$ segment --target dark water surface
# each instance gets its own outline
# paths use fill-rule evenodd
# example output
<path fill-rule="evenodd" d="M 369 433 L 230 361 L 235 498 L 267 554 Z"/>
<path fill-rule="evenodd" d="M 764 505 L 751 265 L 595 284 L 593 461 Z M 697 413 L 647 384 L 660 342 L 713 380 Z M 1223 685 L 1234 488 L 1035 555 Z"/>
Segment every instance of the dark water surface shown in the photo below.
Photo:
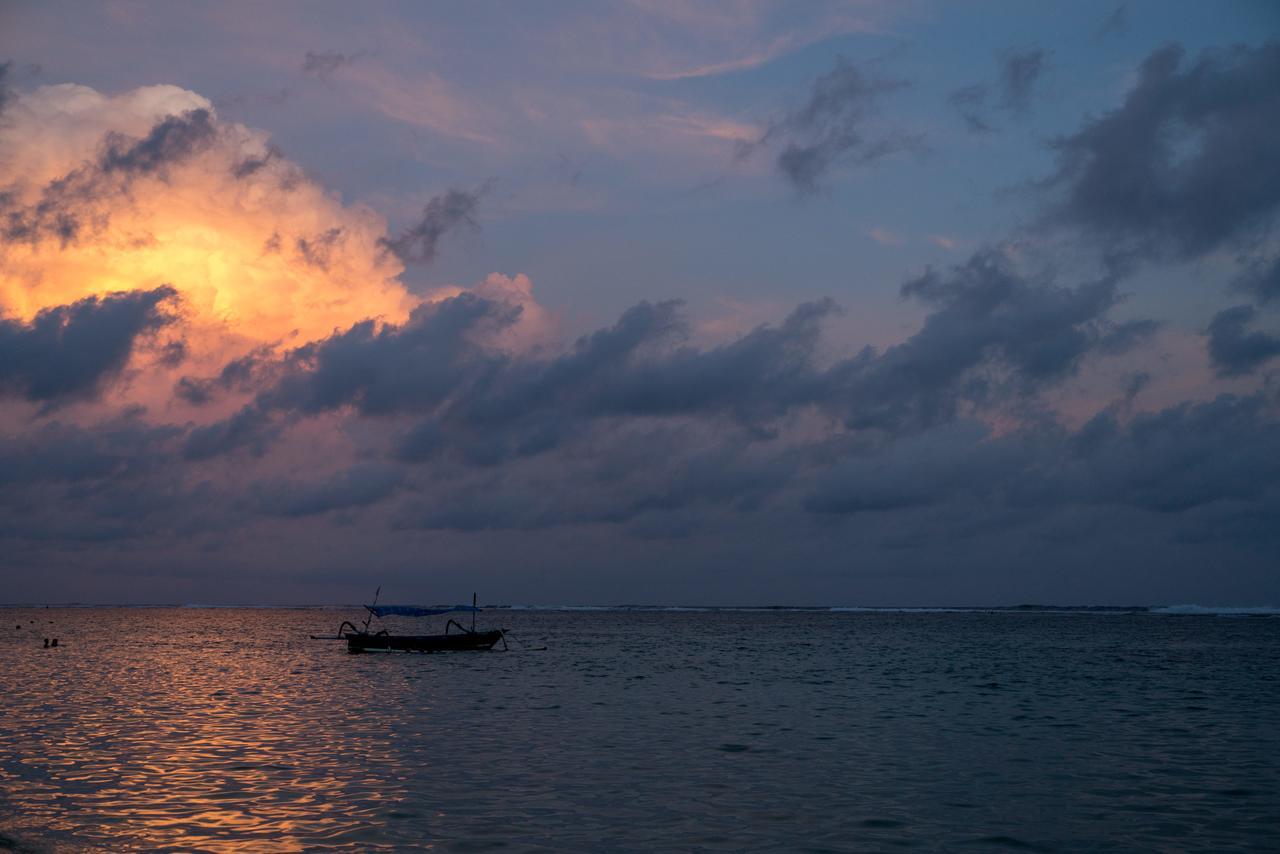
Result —
<path fill-rule="evenodd" d="M 1142 614 L 598 612 L 489 611 L 484 616 L 539 652 L 349 656 L 338 642 L 308 641 L 354 613 L 322 610 L 0 609 L 0 849 L 273 851 L 333 847 L 359 851 L 433 846 L 445 850 L 937 850 L 1275 850 L 1280 818 L 1280 619 Z M 58 636 L 59 649 L 41 649 L 45 636 Z"/>

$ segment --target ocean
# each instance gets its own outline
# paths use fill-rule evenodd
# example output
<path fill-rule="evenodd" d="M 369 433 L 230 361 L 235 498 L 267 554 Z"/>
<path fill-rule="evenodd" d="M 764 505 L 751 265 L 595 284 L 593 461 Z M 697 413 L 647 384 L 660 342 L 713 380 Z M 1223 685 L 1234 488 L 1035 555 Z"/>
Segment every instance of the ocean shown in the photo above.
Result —
<path fill-rule="evenodd" d="M 249 851 L 433 849 L 447 851 L 881 851 L 902 848 L 961 851 L 1277 850 L 1280 845 L 1280 619 L 1266 609 L 1220 614 L 1211 609 L 811 610 L 691 609 L 485 610 L 479 622 L 509 629 L 510 652 L 421 655 L 348 655 L 342 642 L 317 640 L 359 609 L 0 608 L 0 848 L 22 851 Z"/>

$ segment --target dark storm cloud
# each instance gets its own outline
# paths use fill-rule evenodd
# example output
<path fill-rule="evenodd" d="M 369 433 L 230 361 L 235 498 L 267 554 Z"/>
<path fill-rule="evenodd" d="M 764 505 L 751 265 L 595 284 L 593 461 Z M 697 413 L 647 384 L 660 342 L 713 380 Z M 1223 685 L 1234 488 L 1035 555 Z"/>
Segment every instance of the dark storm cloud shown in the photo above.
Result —
<path fill-rule="evenodd" d="M 419 221 L 394 238 L 381 238 L 378 243 L 406 263 L 429 263 L 437 256 L 439 240 L 450 231 L 462 225 L 479 228 L 475 218 L 479 203 L 485 191 L 484 187 L 474 192 L 452 189 L 429 200 Z"/>
<path fill-rule="evenodd" d="M 155 468 L 163 458 L 162 449 L 181 433 L 180 429 L 168 426 L 150 426 L 127 414 L 119 418 L 85 427 L 54 421 L 42 424 L 40 429 L 0 439 L 0 487 L 51 481 L 76 483 L 88 481 L 115 479 L 132 479 Z"/>
<path fill-rule="evenodd" d="M 1047 55 L 1043 49 L 1009 50 L 1000 56 L 1000 83 L 1002 96 L 1001 105 L 1007 110 L 1016 115 L 1023 115 L 1029 110 L 1037 83 L 1045 70 Z"/>
<path fill-rule="evenodd" d="M 347 408 L 368 416 L 430 412 L 469 383 L 481 382 L 485 374 L 501 365 L 508 357 L 476 345 L 470 337 L 485 331 L 506 328 L 519 316 L 519 308 L 466 295 L 417 307 L 403 326 L 379 326 L 372 320 L 364 321 L 326 339 L 298 348 L 264 371 L 272 380 L 255 400 L 227 419 L 193 430 L 185 452 L 190 459 L 205 459 L 246 447 L 259 454 L 280 432 L 278 414 L 312 415 Z M 208 381 L 193 381 L 193 385 L 203 392 Z"/>
<path fill-rule="evenodd" d="M 961 404 L 992 405 L 1032 392 L 1074 373 L 1087 355 L 1094 352 L 1114 353 L 1123 345 L 1135 345 L 1153 326 L 1115 326 L 1104 317 L 1119 299 L 1116 282 L 1107 278 L 1069 288 L 1046 282 L 1034 282 L 1017 273 L 999 250 L 982 248 L 965 263 L 944 274 L 932 269 L 902 286 L 902 295 L 937 307 L 916 335 L 876 356 L 865 357 L 850 365 L 855 392 L 846 419 L 851 426 L 900 430 L 912 425 L 924 426 L 952 419 Z"/>
<path fill-rule="evenodd" d="M 1257 500 L 1273 489 L 1280 469 L 1280 429 L 1274 396 L 1262 392 L 1245 396 L 1223 395 L 1205 403 L 1181 403 L 1153 413 L 1141 413 L 1124 425 L 1110 412 L 1104 411 L 1065 442 L 1057 445 L 1062 455 L 1052 476 L 1024 470 L 1018 486 L 1010 493 L 1017 501 L 1051 503 L 1062 501 L 1123 505 L 1159 513 L 1181 513 L 1219 502 Z M 1037 441 L 1052 446 L 1053 434 Z M 1037 466 L 1049 451 L 1041 450 L 1036 459 Z"/>
<path fill-rule="evenodd" d="M 190 404 L 198 406 L 211 402 L 221 393 L 229 391 L 250 392 L 261 367 L 266 363 L 270 354 L 270 347 L 263 347 L 255 350 L 226 364 L 216 377 L 205 378 L 182 376 L 175 385 L 173 392 L 175 397 Z"/>
<path fill-rule="evenodd" d="M 1259 303 L 1264 304 L 1280 298 L 1280 257 L 1267 260 L 1257 260 L 1247 265 L 1244 271 L 1232 285 L 1235 289 L 1253 296 Z"/>
<path fill-rule="evenodd" d="M 873 77 L 841 58 L 834 69 L 816 80 L 804 105 L 772 125 L 757 142 L 740 145 L 737 154 L 739 158 L 749 157 L 756 148 L 782 146 L 775 165 L 790 184 L 800 193 L 815 193 L 831 170 L 840 166 L 868 164 L 893 153 L 920 148 L 919 136 L 895 130 L 876 127 L 871 120 L 882 96 L 912 86 L 910 81 Z"/>
<path fill-rule="evenodd" d="M 642 303 L 626 311 L 614 326 L 581 338 L 568 353 L 556 359 L 516 364 L 463 402 L 460 412 L 470 424 L 504 423 L 539 410 L 582 417 L 695 415 L 724 415 L 746 424 L 765 423 L 798 405 L 813 401 L 823 381 L 813 362 L 822 320 L 836 309 L 831 301 L 800 305 L 779 327 L 760 327 L 724 346 L 702 350 L 682 345 L 686 330 L 679 302 Z"/>
<path fill-rule="evenodd" d="M 1162 517 L 1160 536 L 1205 541 L 1228 536 L 1249 544 L 1274 537 L 1264 521 L 1276 506 L 1280 439 L 1274 400 L 1260 394 L 1136 415 L 1128 408 L 1137 386 L 1078 431 L 1040 419 L 1023 420 L 1004 404 L 1070 376 L 1082 359 L 1141 339 L 1147 329 L 1105 321 L 1117 294 L 1107 281 L 1068 288 L 1018 274 L 1000 252 L 985 249 L 954 269 L 927 272 L 904 285 L 903 294 L 932 308 L 920 331 L 898 347 L 825 365 L 818 356 L 819 325 L 835 310 L 828 301 L 803 305 L 781 324 L 757 328 L 719 347 L 692 347 L 677 303 L 640 304 L 555 357 L 508 354 L 485 344 L 488 335 L 519 320 L 519 309 L 470 295 L 423 307 L 402 327 L 363 324 L 277 358 L 227 366 L 217 385 L 261 389 L 255 401 L 231 419 L 206 427 L 147 435 L 123 426 L 113 448 L 101 426 L 83 434 L 49 429 L 0 446 L 0 500 L 8 507 L 58 505 L 66 519 L 43 515 L 0 530 L 0 538 L 28 543 L 43 537 L 94 542 L 157 536 L 156 530 L 214 537 L 247 525 L 303 525 L 315 515 L 340 524 L 372 508 L 396 530 L 533 532 L 560 527 L 610 528 L 630 542 L 727 536 L 738 543 L 782 522 L 822 538 L 863 517 L 874 518 L 873 544 L 897 538 L 927 552 L 947 544 L 980 542 L 992 530 L 1046 537 L 1081 513 L 1096 514 L 1094 537 L 1113 537 L 1135 518 Z M 382 436 L 356 463 L 333 474 L 280 479 L 271 460 L 241 459 L 249 486 L 229 492 L 182 485 L 192 474 L 175 455 L 203 461 L 236 448 L 260 453 L 303 415 L 345 416 L 348 433 Z M 983 406 L 1016 420 L 997 434 L 965 416 Z M 421 465 L 397 465 L 415 443 Z"/>
<path fill-rule="evenodd" d="M 260 399 L 308 413 L 350 405 L 365 414 L 434 412 L 438 428 L 485 432 L 516 424 L 528 428 L 531 447 L 554 443 L 555 421 L 609 417 L 659 417 L 672 415 L 723 414 L 745 423 L 765 422 L 804 402 L 811 402 L 822 381 L 812 362 L 820 323 L 835 307 L 829 302 L 803 305 L 779 327 L 762 327 L 725 346 L 703 350 L 680 345 L 686 331 L 678 302 L 642 303 L 626 311 L 614 325 L 579 339 L 567 353 L 553 359 L 515 358 L 474 344 L 475 333 L 502 328 L 517 320 L 519 308 L 467 295 L 420 308 L 407 326 L 374 331 L 362 325 L 294 355 L 295 371 Z M 426 427 L 405 446 L 430 446 L 433 428 Z"/>
<path fill-rule="evenodd" d="M 852 455 L 818 478 L 804 505 L 820 515 L 884 512 L 964 501 L 993 515 L 999 507 L 1031 511 L 1036 519 L 1066 507 L 1125 507 L 1158 514 L 1181 514 L 1228 502 L 1233 513 L 1251 514 L 1249 503 L 1273 500 L 1280 467 L 1280 425 L 1275 418 L 1275 401 L 1261 394 L 1242 397 L 1226 395 L 1204 404 L 1181 404 L 1153 413 L 1138 414 L 1124 424 L 1108 409 L 1074 433 L 1055 426 L 1037 426 L 997 437 L 977 423 L 953 423 L 881 448 Z"/>
<path fill-rule="evenodd" d="M 998 250 L 986 249 L 946 273 L 932 270 L 904 285 L 901 293 L 932 308 L 918 334 L 880 354 L 871 350 L 824 367 L 819 358 L 822 323 L 838 309 L 830 300 L 802 304 L 778 326 L 761 326 L 728 343 L 711 348 L 692 347 L 678 302 L 641 303 L 624 312 L 615 324 L 582 337 L 559 356 L 515 355 L 483 343 L 519 320 L 521 307 L 466 294 L 422 306 L 401 327 L 367 322 L 295 350 L 265 371 L 256 399 L 233 418 L 193 431 L 188 452 L 203 458 L 269 440 L 278 419 L 350 409 L 363 416 L 416 416 L 416 425 L 400 432 L 394 454 L 403 461 L 423 462 L 451 453 L 471 466 L 492 466 L 509 458 L 544 454 L 586 433 L 593 423 L 611 420 L 685 418 L 724 421 L 766 440 L 783 420 L 806 409 L 819 412 L 852 428 L 908 432 L 952 419 L 961 407 L 989 408 L 1024 399 L 1076 371 L 1086 357 L 1119 353 L 1136 345 L 1155 328 L 1149 321 L 1114 324 L 1105 316 L 1120 297 L 1112 279 L 1066 287 L 1021 276 Z M 194 403 L 231 382 L 216 378 L 185 383 L 180 391 Z"/>
<path fill-rule="evenodd" d="M 1150 338 L 1160 327 L 1160 322 L 1148 319 L 1142 319 L 1116 324 L 1105 330 L 1097 339 L 1097 351 L 1105 355 L 1121 355 L 1130 351 Z"/>
<path fill-rule="evenodd" d="M 982 489 L 1006 465 L 1003 458 L 1009 453 L 995 443 L 983 444 L 988 437 L 988 430 L 975 422 L 940 428 L 845 458 L 818 479 L 803 502 L 806 510 L 824 514 L 843 514 L 897 510 L 942 502 L 967 488 Z"/>
<path fill-rule="evenodd" d="M 772 446 L 761 454 L 758 439 L 731 427 L 708 430 L 702 425 L 686 421 L 672 424 L 602 423 L 592 428 L 590 436 L 565 453 L 554 456 L 511 461 L 502 469 L 475 469 L 450 475 L 451 491 L 424 490 L 405 504 L 399 523 L 405 527 L 466 531 L 511 529 L 532 530 L 583 524 L 636 525 L 634 532 L 643 537 L 679 537 L 699 528 L 698 516 L 729 516 L 761 510 L 798 473 L 802 455 Z"/>
<path fill-rule="evenodd" d="M 187 437 L 182 450 L 184 458 L 193 461 L 204 461 L 239 449 L 247 449 L 255 455 L 261 455 L 270 443 L 278 437 L 283 429 L 282 425 L 273 420 L 271 414 L 256 406 L 247 406 L 226 419 L 192 429 Z"/>
<path fill-rule="evenodd" d="M 1280 337 L 1259 331 L 1247 332 L 1246 328 L 1258 313 L 1252 306 L 1240 305 L 1217 312 L 1208 327 L 1208 346 L 1211 364 L 1220 376 L 1239 376 L 1249 374 L 1276 356 L 1280 354 Z"/>
<path fill-rule="evenodd" d="M 835 309 L 829 301 L 802 306 L 779 327 L 762 327 L 725 346 L 704 350 L 680 345 L 687 331 L 677 302 L 642 303 L 626 311 L 614 325 L 581 338 L 564 354 L 554 358 L 518 357 L 482 345 L 479 340 L 518 321 L 520 307 L 465 294 L 417 308 L 404 326 L 376 326 L 371 320 L 290 353 L 279 366 L 281 376 L 235 417 L 192 433 L 204 457 L 258 441 L 271 413 L 311 415 L 348 408 L 367 416 L 414 415 L 429 416 L 403 437 L 397 454 L 404 460 L 425 460 L 449 446 L 477 465 L 494 464 L 511 454 L 530 455 L 549 450 L 592 419 L 694 415 L 721 416 L 759 426 L 824 394 L 824 376 L 812 365 L 821 320 Z"/>
<path fill-rule="evenodd" d="M 983 538 L 997 530 L 1003 538 L 1024 527 L 1052 537 L 1054 527 L 1086 513 L 1094 538 L 1121 537 L 1135 518 L 1165 518 L 1158 529 L 1167 540 L 1209 540 L 1228 535 L 1252 544 L 1280 537 L 1260 520 L 1280 508 L 1280 431 L 1274 399 L 1257 393 L 1247 397 L 1224 396 L 1203 404 L 1182 404 L 1155 412 L 1120 417 L 1125 401 L 1107 408 L 1078 431 L 1044 421 L 997 434 L 984 424 L 962 419 L 874 441 L 798 445 L 755 441 L 744 434 L 721 431 L 719 436 L 670 430 L 647 438 L 631 429 L 608 435 L 542 462 L 523 461 L 473 476 L 450 474 L 447 494 L 428 489 L 401 508 L 403 526 L 464 531 L 529 530 L 578 525 L 621 525 L 636 536 L 683 537 L 725 526 L 739 538 L 754 518 L 767 518 L 771 525 L 805 511 L 818 520 L 874 514 L 878 528 L 912 530 L 911 547 L 932 551 Z"/>
<path fill-rule="evenodd" d="M 163 310 L 163 304 L 177 295 L 173 288 L 164 286 L 152 290 L 110 294 L 40 311 L 29 324 L 19 320 L 0 319 L 0 393 L 24 397 L 29 400 L 51 403 L 73 398 L 91 397 L 97 394 L 104 383 L 118 375 L 128 361 L 138 339 L 167 325 L 173 318 Z"/>
<path fill-rule="evenodd" d="M 227 502 L 217 502 L 207 484 L 187 482 L 187 470 L 174 458 L 184 430 L 178 426 L 149 423 L 141 409 L 130 409 L 109 420 L 79 425 L 41 418 L 21 433 L 0 440 L 0 540 L 6 541 L 7 555 L 16 558 L 21 550 L 42 546 L 63 553 L 80 550 L 86 545 L 133 539 L 154 542 L 174 531 L 219 531 L 237 514 Z"/>
<path fill-rule="evenodd" d="M 0 63 L 0 116 L 4 113 L 5 109 L 14 96 L 7 84 L 7 78 L 9 75 L 12 65 L 11 61 Z"/>
<path fill-rule="evenodd" d="M 258 507 L 266 514 L 289 517 L 299 517 L 370 505 L 387 498 L 403 481 L 403 473 L 399 468 L 382 464 L 362 463 L 337 473 L 325 480 L 314 483 L 300 483 L 276 480 L 256 484 L 252 489 Z"/>
<path fill-rule="evenodd" d="M 1249 242 L 1274 220 L 1280 201 L 1280 97 L 1280 42 L 1270 41 L 1256 47 L 1243 46 L 1205 51 L 1189 64 L 1179 46 L 1169 46 L 1152 53 L 1141 65 L 1138 81 L 1119 108 L 1086 122 L 1078 132 L 1053 142 L 1058 158 L 1057 170 L 1044 186 L 1056 195 L 1048 219 L 1089 233 L 1113 254 L 1192 259 L 1227 244 Z"/>
<path fill-rule="evenodd" d="M 301 67 L 302 72 L 323 79 L 327 79 L 342 68 L 352 63 L 356 58 L 339 52 L 327 51 L 307 51 Z"/>
<path fill-rule="evenodd" d="M 260 398 L 265 406 L 313 414 L 349 406 L 366 415 L 432 410 L 454 393 L 462 382 L 482 380 L 489 371 L 507 361 L 505 355 L 479 347 L 470 337 L 487 329 L 498 330 L 513 324 L 519 315 L 519 308 L 466 294 L 417 307 L 403 326 L 378 326 L 367 320 L 327 339 L 295 350 L 286 358 L 284 378 Z"/>
<path fill-rule="evenodd" d="M 230 365 L 218 376 L 192 385 L 195 399 L 229 388 L 258 390 L 254 400 L 228 419 L 189 431 L 182 451 L 189 460 L 204 460 L 240 450 L 260 454 L 298 419 L 330 413 L 385 423 L 385 455 L 410 466 L 387 470 L 374 463 L 308 485 L 269 479 L 254 489 L 254 506 L 271 516 L 296 517 L 392 502 L 401 527 L 457 530 L 534 530 L 567 525 L 623 525 L 640 537 L 678 537 L 783 503 L 798 510 L 796 488 L 812 488 L 807 506 L 825 515 L 862 509 L 926 507 L 955 484 L 972 482 L 1013 452 L 980 436 L 930 456 L 927 439 L 970 412 L 1018 416 L 1021 404 L 1075 372 L 1085 359 L 1135 347 L 1155 326 L 1147 321 L 1113 324 L 1106 316 L 1120 297 L 1111 279 L 1067 287 L 1021 274 L 999 249 L 987 248 L 949 271 L 930 270 L 903 285 L 902 294 L 931 308 L 920 330 L 900 345 L 825 364 L 820 357 L 822 324 L 838 309 L 829 301 L 802 304 L 779 325 L 758 327 L 719 347 L 694 347 L 679 302 L 639 303 L 612 324 L 580 338 L 559 355 L 514 354 L 485 343 L 520 320 L 521 307 L 467 294 L 421 306 L 400 327 L 366 322 L 278 357 Z M 896 465 L 897 453 L 916 460 L 929 479 L 915 487 L 907 480 L 849 497 L 811 479 L 851 454 Z M 796 443 L 790 436 L 798 418 L 815 418 L 824 438 Z"/>

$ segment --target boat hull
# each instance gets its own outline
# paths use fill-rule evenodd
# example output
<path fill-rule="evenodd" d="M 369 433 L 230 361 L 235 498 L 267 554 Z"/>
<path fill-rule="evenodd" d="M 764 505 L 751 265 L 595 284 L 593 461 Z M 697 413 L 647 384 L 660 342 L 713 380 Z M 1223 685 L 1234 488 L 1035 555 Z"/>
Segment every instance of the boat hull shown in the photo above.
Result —
<path fill-rule="evenodd" d="M 423 653 L 491 650 L 503 636 L 502 630 L 484 631 L 429 635 L 403 635 L 352 633 L 346 635 L 349 653 L 380 652 L 414 652 Z"/>

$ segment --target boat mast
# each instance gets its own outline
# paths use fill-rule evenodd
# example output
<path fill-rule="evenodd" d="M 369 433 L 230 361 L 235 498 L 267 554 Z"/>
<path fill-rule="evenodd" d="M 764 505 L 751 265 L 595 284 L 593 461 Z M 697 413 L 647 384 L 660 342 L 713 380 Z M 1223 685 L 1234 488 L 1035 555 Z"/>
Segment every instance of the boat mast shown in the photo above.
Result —
<path fill-rule="evenodd" d="M 364 630 L 367 634 L 370 623 L 374 615 L 374 608 L 376 605 L 380 592 L 380 584 L 375 593 L 375 598 L 372 606 L 366 606 L 366 608 L 369 612 L 369 614 L 365 621 Z"/>

